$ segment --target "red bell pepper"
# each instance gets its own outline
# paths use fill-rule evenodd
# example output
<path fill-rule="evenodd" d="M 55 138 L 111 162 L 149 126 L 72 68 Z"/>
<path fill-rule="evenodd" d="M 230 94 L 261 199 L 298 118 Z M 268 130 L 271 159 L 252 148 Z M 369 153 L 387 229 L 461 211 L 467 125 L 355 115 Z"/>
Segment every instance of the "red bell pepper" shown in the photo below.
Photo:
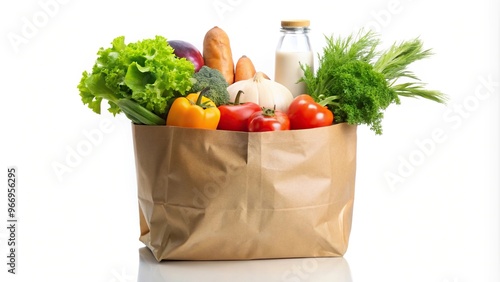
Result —
<path fill-rule="evenodd" d="M 289 107 L 287 114 L 290 120 L 290 125 L 291 129 L 305 129 L 325 126 L 332 125 L 334 118 L 333 113 L 326 107 L 321 105 L 313 100 L 311 96 L 307 94 L 301 94 L 294 98 Z"/>
<path fill-rule="evenodd" d="M 252 114 L 261 110 L 261 107 L 257 104 L 252 102 L 240 103 L 239 102 L 240 95 L 244 92 L 240 90 L 235 98 L 234 103 L 226 105 L 221 105 L 218 107 L 221 114 L 217 129 L 225 130 L 238 131 L 248 131 L 248 119 Z"/>

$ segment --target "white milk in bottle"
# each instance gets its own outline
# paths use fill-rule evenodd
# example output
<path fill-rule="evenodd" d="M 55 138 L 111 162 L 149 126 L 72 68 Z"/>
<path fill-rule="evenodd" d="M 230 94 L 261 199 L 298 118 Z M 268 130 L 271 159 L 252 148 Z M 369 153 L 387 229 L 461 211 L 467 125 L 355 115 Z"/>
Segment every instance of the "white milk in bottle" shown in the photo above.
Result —
<path fill-rule="evenodd" d="M 301 94 L 307 93 L 305 84 L 303 82 L 297 83 L 302 78 L 303 74 L 300 64 L 306 64 L 313 68 L 314 58 L 308 35 L 310 22 L 309 20 L 285 20 L 281 22 L 281 34 L 276 51 L 275 58 L 275 81 L 285 86 L 290 90 L 294 97 Z"/>

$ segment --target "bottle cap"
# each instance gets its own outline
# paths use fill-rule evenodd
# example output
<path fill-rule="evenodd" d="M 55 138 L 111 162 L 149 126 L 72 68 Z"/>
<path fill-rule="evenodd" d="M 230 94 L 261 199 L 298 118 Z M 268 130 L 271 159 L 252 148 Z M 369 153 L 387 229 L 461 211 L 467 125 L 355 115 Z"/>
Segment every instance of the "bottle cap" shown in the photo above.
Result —
<path fill-rule="evenodd" d="M 310 20 L 282 20 L 281 23 L 281 27 L 285 28 L 288 27 L 309 27 L 310 23 Z"/>

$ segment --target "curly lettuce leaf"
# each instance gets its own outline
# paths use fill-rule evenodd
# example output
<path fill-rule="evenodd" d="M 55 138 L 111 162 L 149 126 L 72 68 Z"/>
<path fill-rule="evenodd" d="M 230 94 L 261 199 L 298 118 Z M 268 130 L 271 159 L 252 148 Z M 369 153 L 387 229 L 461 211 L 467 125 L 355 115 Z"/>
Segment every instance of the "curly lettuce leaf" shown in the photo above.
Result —
<path fill-rule="evenodd" d="M 168 44 L 167 39 L 161 36 L 127 44 L 123 35 L 114 39 L 109 48 L 100 48 L 97 54 L 98 56 L 91 72 L 83 72 L 82 77 L 78 86 L 82 102 L 95 112 L 100 114 L 102 100 L 108 100 L 108 111 L 115 115 L 123 111 L 122 103 L 117 103 L 123 99 L 129 99 L 140 106 L 143 113 L 144 108 L 161 117 L 166 115 L 168 104 L 172 98 L 179 94 L 184 94 L 191 88 L 193 83 L 194 65 L 186 59 L 176 57 L 173 48 Z"/>

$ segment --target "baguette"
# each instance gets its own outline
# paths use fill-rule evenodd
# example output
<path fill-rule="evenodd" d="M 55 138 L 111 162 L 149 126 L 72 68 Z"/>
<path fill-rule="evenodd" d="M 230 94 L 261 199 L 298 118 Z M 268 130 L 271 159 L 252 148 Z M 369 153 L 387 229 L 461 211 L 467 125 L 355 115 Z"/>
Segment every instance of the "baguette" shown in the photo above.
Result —
<path fill-rule="evenodd" d="M 219 27 L 215 26 L 206 33 L 204 38 L 203 45 L 203 54 L 205 65 L 211 68 L 219 70 L 229 84 L 232 84 L 234 81 L 234 72 L 235 70 L 231 47 L 229 38 L 226 32 Z"/>

